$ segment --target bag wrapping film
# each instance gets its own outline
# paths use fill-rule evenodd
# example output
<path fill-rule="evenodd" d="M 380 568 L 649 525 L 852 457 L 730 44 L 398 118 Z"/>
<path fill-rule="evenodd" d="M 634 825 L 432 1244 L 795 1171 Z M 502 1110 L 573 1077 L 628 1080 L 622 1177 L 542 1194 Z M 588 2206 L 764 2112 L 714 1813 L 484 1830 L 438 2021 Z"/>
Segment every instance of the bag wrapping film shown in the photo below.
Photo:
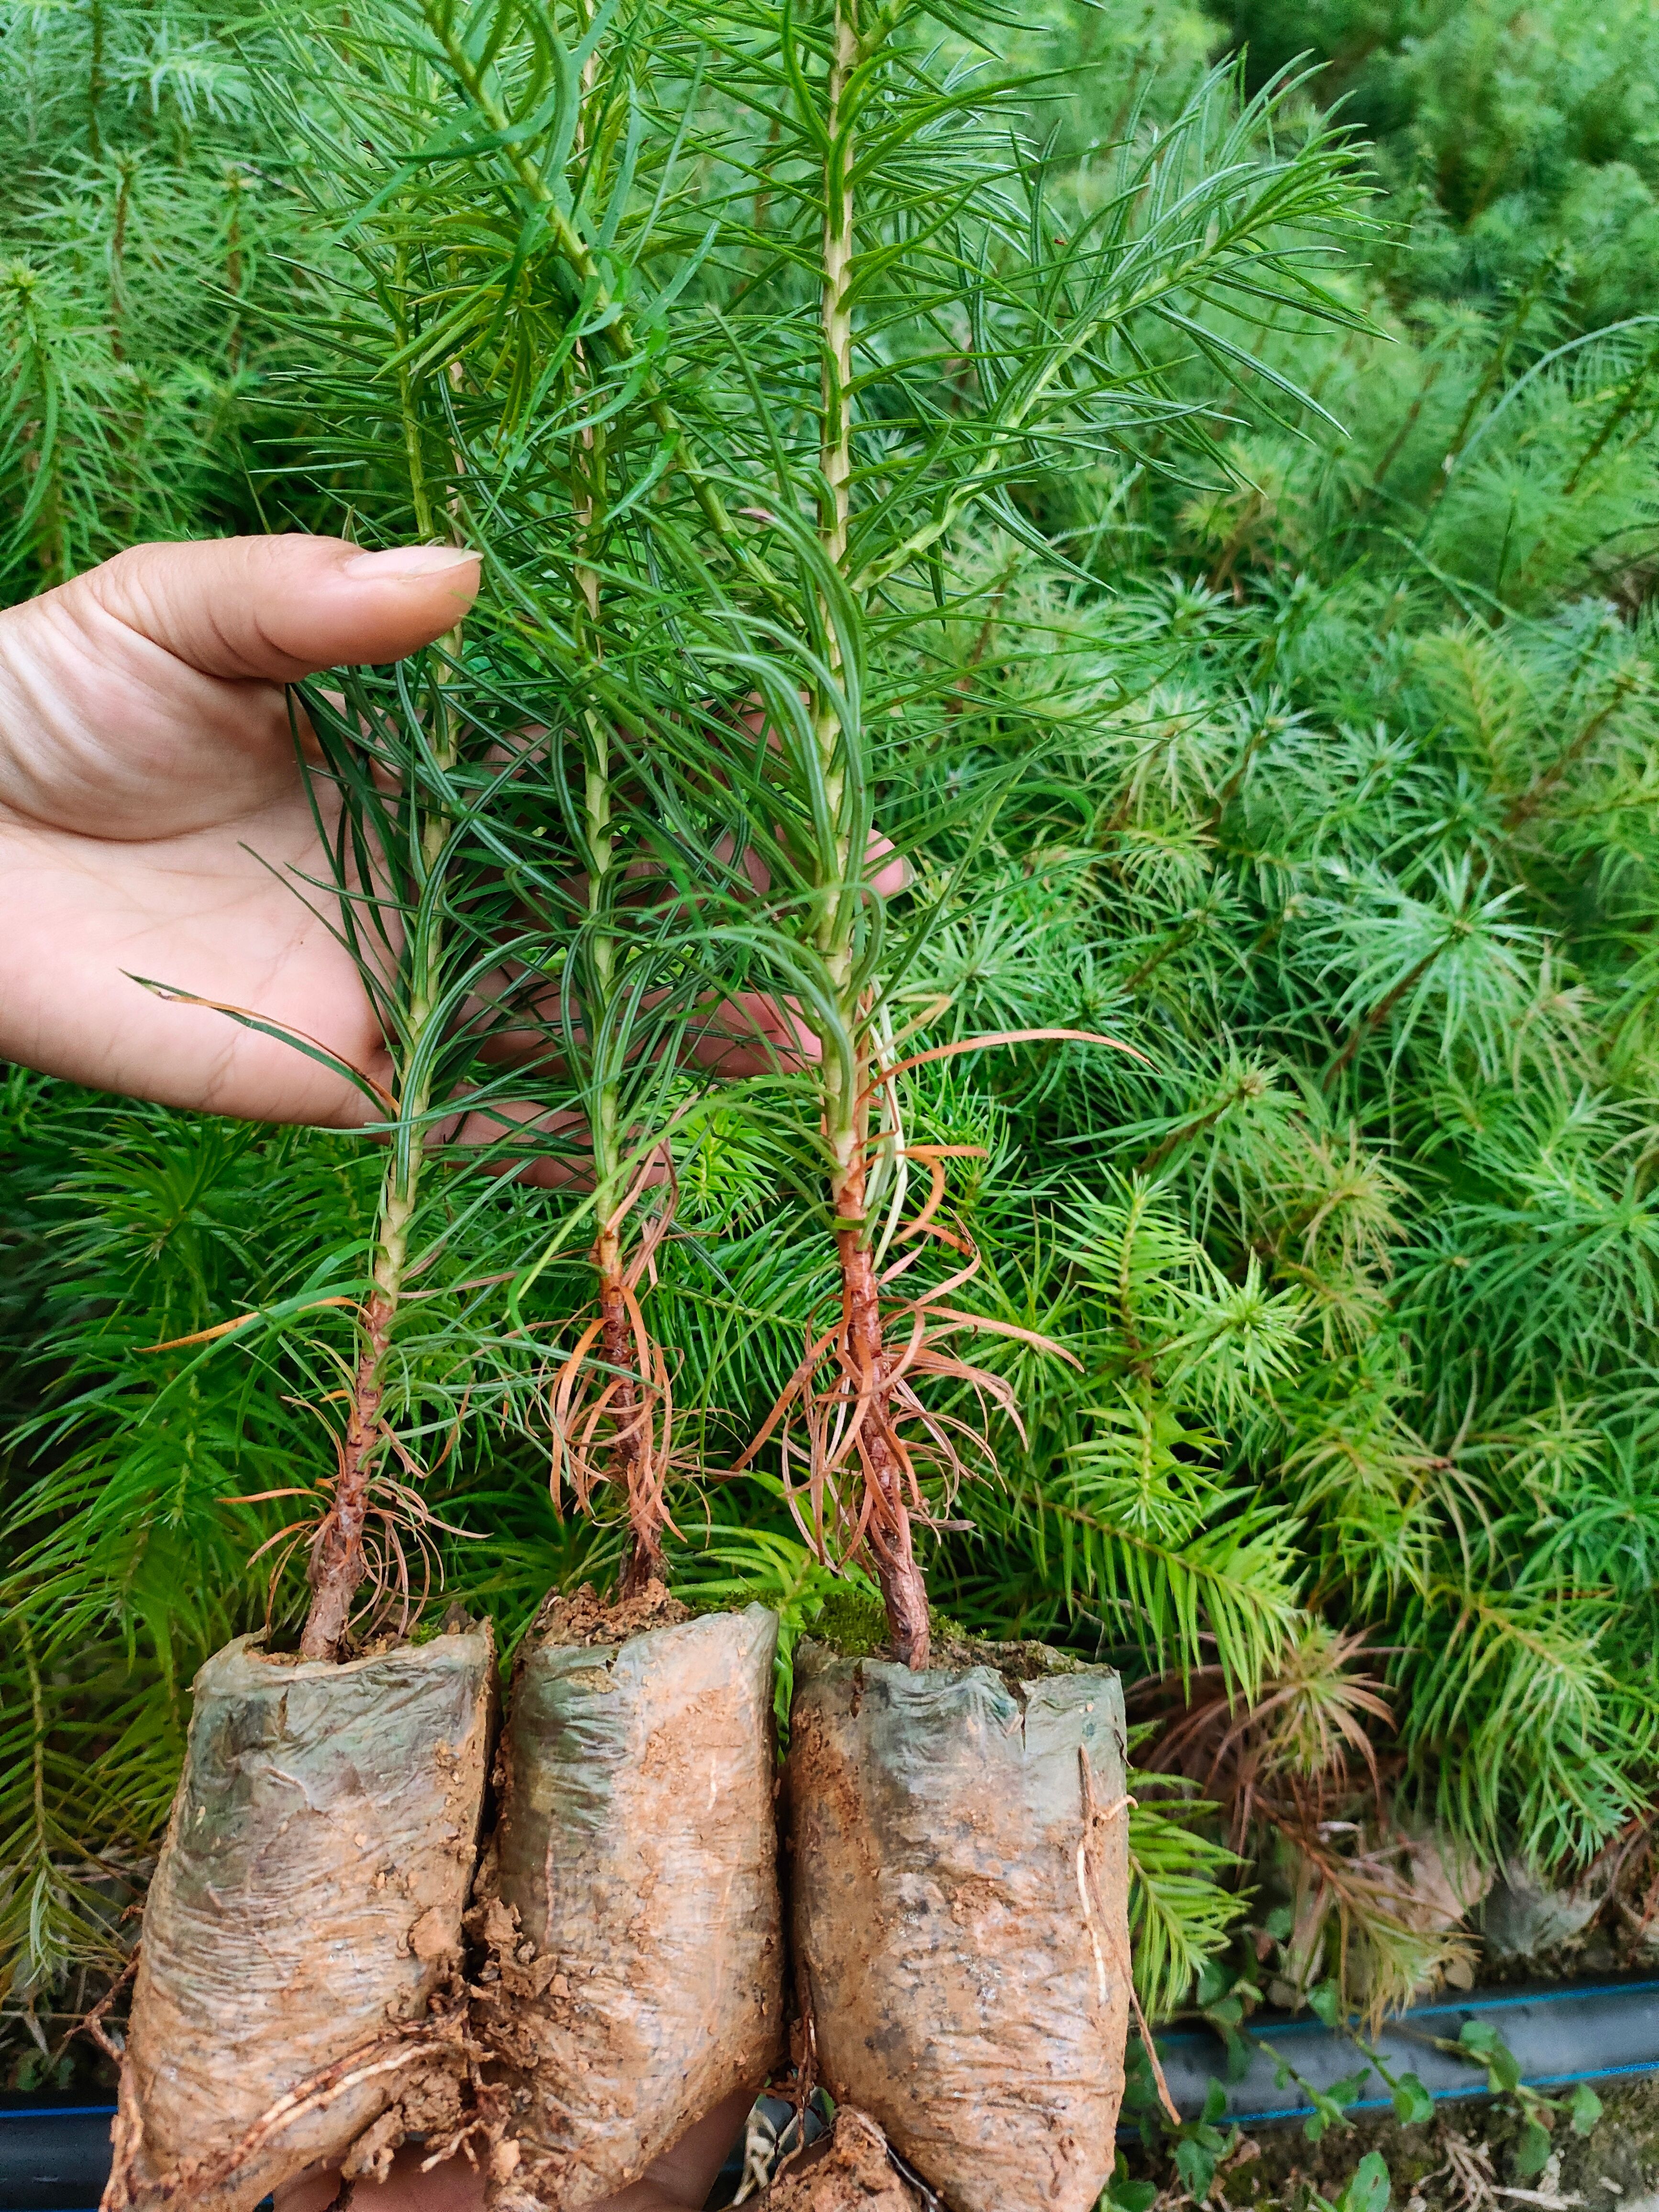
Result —
<path fill-rule="evenodd" d="M 171 2203 L 242 2212 L 315 2161 L 339 2159 L 374 2127 L 363 2161 L 384 2164 L 407 2103 L 412 2126 L 440 2124 L 457 2104 L 453 2069 L 436 2062 L 427 2001 L 454 1972 L 477 1850 L 495 1705 L 495 1644 L 489 1626 L 467 1626 L 340 1665 L 269 1656 L 244 1638 L 210 1658 L 196 1676 L 185 1765 L 146 1905 L 106 2212 Z"/>
<path fill-rule="evenodd" d="M 881 1660 L 840 1658 L 810 1643 L 799 1649 L 787 1783 L 794 1945 L 821 2078 L 836 2099 L 870 2113 L 902 2156 L 954 2212 L 1091 2212 L 1113 2168 L 1127 2023 L 1127 1869 L 1123 1704 L 1116 1675 L 1094 1668 L 1012 1682 L 991 1665 L 919 1672 Z"/>
<path fill-rule="evenodd" d="M 531 1640 L 516 1668 L 500 1762 L 501 1815 L 477 1923 L 493 1954 L 474 2014 L 475 2032 L 504 2063 L 512 2084 L 517 2164 L 495 2186 L 497 2206 L 550 2204 L 573 2212 L 623 2187 L 726 2096 L 761 2087 L 780 2051 L 783 2021 L 781 1911 L 777 1889 L 773 1689 L 776 1616 L 757 1606 L 647 1629 L 614 1644 Z"/>

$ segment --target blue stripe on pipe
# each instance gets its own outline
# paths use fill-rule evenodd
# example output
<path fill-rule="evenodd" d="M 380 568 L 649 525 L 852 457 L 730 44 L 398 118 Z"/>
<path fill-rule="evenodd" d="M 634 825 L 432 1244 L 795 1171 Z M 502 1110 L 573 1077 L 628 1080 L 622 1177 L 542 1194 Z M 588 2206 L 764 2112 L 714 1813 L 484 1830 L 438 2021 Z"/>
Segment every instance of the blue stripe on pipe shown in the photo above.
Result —
<path fill-rule="evenodd" d="M 1383 2063 L 1397 2071 L 1416 2070 L 1433 2102 L 1479 2101 L 1490 2094 L 1478 2054 L 1451 2048 L 1465 2022 L 1483 2019 L 1508 2040 L 1519 2060 L 1522 2081 L 1543 2090 L 1567 2088 L 1578 2081 L 1628 2081 L 1659 2075 L 1659 1978 L 1650 1977 L 1463 1993 L 1449 1991 L 1386 2024 L 1376 2039 Z M 1266 2125 L 1307 2118 L 1319 2090 L 1328 2090 L 1361 2063 L 1355 2085 L 1369 2092 L 1348 2109 L 1386 2114 L 1393 2102 L 1364 2048 L 1346 2049 L 1344 2035 L 1305 2013 L 1297 2020 L 1256 2018 L 1250 2030 L 1267 2041 L 1252 2053 L 1243 2080 L 1225 2081 L 1226 2054 L 1213 2032 L 1194 2021 L 1156 2039 L 1182 2113 L 1194 2117 L 1213 2084 L 1225 2094 L 1224 2123 Z M 1269 2049 L 1310 2082 L 1274 2080 Z"/>
<path fill-rule="evenodd" d="M 1536 2088 L 1573 2084 L 1583 2081 L 1659 2073 L 1659 2058 L 1649 2061 L 1554 2076 L 1528 2077 L 1526 2086 Z M 1316 2108 L 1306 2105 L 1224 2115 L 1228 2124 L 1243 2126 L 1310 2117 Z M 1483 2084 L 1429 2092 L 1433 2101 L 1456 2101 L 1486 2097 L 1491 2094 Z M 1392 2110 L 1392 2098 L 1361 2099 L 1342 2107 L 1347 2112 Z"/>
<path fill-rule="evenodd" d="M 1581 2081 L 1659 2072 L 1659 2058 L 1601 2069 L 1588 2073 L 1577 2073 L 1530 2078 L 1527 2086 L 1537 2087 L 1564 2086 Z"/>
<path fill-rule="evenodd" d="M 0 2120 L 15 2119 L 46 2119 L 72 2117 L 100 2116 L 112 2117 L 118 2108 L 113 2104 L 76 2106 L 39 2106 L 0 2110 Z"/>
<path fill-rule="evenodd" d="M 1603 1984 L 1566 1984 L 1499 1998 L 1476 1992 L 1455 2000 L 1414 2006 L 1385 2023 L 1385 2027 L 1433 2015 L 1478 2014 L 1522 2006 L 1577 2002 L 1606 1996 L 1634 1996 L 1659 1991 L 1659 1978 Z M 1277 2037 L 1303 2034 L 1320 2035 L 1333 2033 L 1316 2016 L 1276 2023 L 1273 2031 Z M 1158 2043 L 1182 2044 L 1208 2039 L 1211 2031 L 1195 2028 L 1158 2033 Z"/>
<path fill-rule="evenodd" d="M 1659 1979 L 1583 1988 L 1566 1984 L 1559 1989 L 1501 1999 L 1467 1998 L 1456 2002 L 1418 2006 L 1385 2022 L 1383 2031 L 1408 2029 L 1413 2022 L 1431 2017 L 1478 2015 L 1498 2010 L 1613 1996 L 1635 1996 L 1659 1992 Z M 1271 2032 L 1275 2042 L 1298 2037 L 1322 2038 L 1336 2033 L 1316 2018 L 1273 2023 Z M 1157 2033 L 1159 2047 L 1190 2045 L 1215 2040 L 1207 2028 Z"/>
<path fill-rule="evenodd" d="M 1420 2017 L 1440 2013 L 1483 2012 L 1515 2007 L 1613 1996 L 1634 1996 L 1659 1990 L 1659 1978 L 1595 1985 L 1562 1984 L 1553 1988 L 1503 1997 L 1467 1996 L 1459 2002 L 1412 2007 L 1410 2016 Z"/>

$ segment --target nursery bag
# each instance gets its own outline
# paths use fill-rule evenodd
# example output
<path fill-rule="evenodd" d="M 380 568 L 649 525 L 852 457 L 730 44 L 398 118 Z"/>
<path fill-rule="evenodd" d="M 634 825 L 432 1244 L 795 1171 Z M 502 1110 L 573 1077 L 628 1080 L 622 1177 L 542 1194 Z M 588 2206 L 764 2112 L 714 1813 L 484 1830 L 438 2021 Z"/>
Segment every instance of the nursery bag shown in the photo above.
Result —
<path fill-rule="evenodd" d="M 797 1966 L 819 2075 L 834 2096 L 872 2114 L 905 2160 L 953 2212 L 1090 2212 L 1112 2170 L 1127 2031 L 1128 1954 L 1123 1703 L 1116 1675 L 1097 1668 L 1018 1680 L 989 1665 L 920 1672 L 877 1659 L 842 1659 L 811 1644 L 799 1651 L 787 1787 Z"/>
<path fill-rule="evenodd" d="M 456 1969 L 488 1768 L 495 1678 L 492 1632 L 465 1624 L 424 1642 L 337 1665 L 270 1656 L 244 1638 L 211 1657 L 197 1674 L 185 1765 L 146 1905 L 105 2211 L 173 2204 L 244 2212 L 309 2165 L 353 2152 L 357 2170 L 382 2170 L 405 2129 L 431 2130 L 458 2116 L 456 2060 L 427 2003 Z"/>
<path fill-rule="evenodd" d="M 496 2186 L 499 2204 L 550 2205 L 571 2212 L 621 2189 L 726 2096 L 761 2087 L 780 2050 L 783 1948 L 776 1873 L 772 1697 L 777 1619 L 759 1606 L 626 1632 L 639 1604 L 606 1613 L 586 1595 L 554 1606 L 544 1634 L 533 1632 L 516 1669 L 498 1772 L 501 1810 L 477 1923 L 491 1949 L 473 2017 L 478 2036 L 505 2063 L 512 2083 L 516 2164 Z"/>

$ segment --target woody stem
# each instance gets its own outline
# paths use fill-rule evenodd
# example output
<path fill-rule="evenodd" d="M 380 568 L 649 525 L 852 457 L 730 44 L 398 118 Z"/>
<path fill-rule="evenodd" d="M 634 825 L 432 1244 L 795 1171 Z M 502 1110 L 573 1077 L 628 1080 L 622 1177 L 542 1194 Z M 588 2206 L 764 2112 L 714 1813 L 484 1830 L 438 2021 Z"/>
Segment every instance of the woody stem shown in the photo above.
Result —
<path fill-rule="evenodd" d="M 820 883 L 817 938 L 836 994 L 839 1036 L 855 1043 L 844 1057 L 824 1037 L 823 1131 L 831 1158 L 831 1191 L 842 1302 L 839 1354 L 843 1388 L 854 1402 L 859 1462 L 871 1505 L 866 1544 L 886 1608 L 890 1644 L 897 1657 L 915 1668 L 927 1665 L 929 1632 L 926 1587 L 912 1547 L 905 1455 L 896 1431 L 878 1281 L 866 1218 L 868 1017 L 855 971 L 854 934 L 860 899 L 867 824 L 849 789 L 848 749 L 857 741 L 833 686 L 845 691 L 837 627 L 826 604 L 821 620 L 830 681 L 817 685 L 812 720 L 826 799 L 836 823 L 834 863 Z M 857 143 L 854 82 L 865 56 L 858 21 L 859 0 L 836 0 L 833 45 L 827 86 L 821 284 L 821 381 L 819 539 L 827 559 L 845 576 L 848 563 L 854 385 L 853 301 L 856 237 L 854 184 Z"/>
<path fill-rule="evenodd" d="M 345 1646 L 354 1599 L 368 1571 L 364 1544 L 374 1470 L 386 1438 L 382 1413 L 392 1337 L 402 1296 L 423 1164 L 423 1133 L 431 1097 L 429 1077 L 419 1074 L 402 1084 L 380 1196 L 370 1291 L 361 1316 L 359 1349 L 347 1425 L 331 1504 L 313 1540 L 309 1571 L 313 1593 L 300 1646 L 307 1659 L 338 1660 Z M 403 1066 L 430 1066 L 419 1045 L 441 1014 L 446 951 L 439 887 L 456 823 L 441 802 L 422 806 L 418 822 L 418 888 L 404 951 Z M 427 478 L 424 435 L 412 379 L 406 367 L 400 374 L 401 412 L 416 525 L 424 538 L 439 534 Z M 459 725 L 435 662 L 428 682 L 430 751 L 440 772 L 447 775 L 459 758 Z M 461 633 L 455 629 L 438 641 L 437 651 L 453 659 L 459 656 Z"/>

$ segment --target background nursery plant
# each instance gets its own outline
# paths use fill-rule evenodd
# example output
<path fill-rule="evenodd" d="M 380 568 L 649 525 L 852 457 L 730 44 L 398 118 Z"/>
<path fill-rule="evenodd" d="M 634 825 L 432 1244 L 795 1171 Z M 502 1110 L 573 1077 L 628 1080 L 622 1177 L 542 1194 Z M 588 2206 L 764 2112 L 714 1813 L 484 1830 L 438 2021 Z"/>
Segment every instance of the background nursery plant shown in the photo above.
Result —
<path fill-rule="evenodd" d="M 950 1177 L 932 1224 L 973 1247 L 972 1285 L 940 1301 L 997 1323 L 926 1381 L 931 1418 L 985 1433 L 1000 1474 L 940 1492 L 917 1531 L 936 1605 L 994 1634 L 1034 1634 L 1146 1681 L 1139 1754 L 1188 1778 L 1133 1839 L 1142 1994 L 1161 2010 L 1188 1995 L 1197 1963 L 1247 1914 L 1285 1993 L 1401 1994 L 1456 1948 L 1431 1864 L 1643 1879 L 1654 1718 L 1649 1552 L 1651 340 L 1640 27 L 1475 8 L 1291 28 L 1098 10 L 979 34 L 1013 64 L 1071 71 L 989 104 L 966 23 L 935 27 L 855 92 L 846 544 L 821 387 L 827 25 L 800 30 L 809 98 L 769 64 L 758 18 L 605 64 L 564 210 L 602 252 L 635 353 L 527 363 L 610 309 L 584 276 L 491 297 L 525 235 L 534 164 L 509 141 L 421 164 L 362 229 L 337 118 L 293 44 L 226 11 L 15 9 L 8 244 L 8 590 L 21 596 L 138 529 L 422 531 L 401 453 L 399 346 L 406 346 L 434 532 L 488 550 L 491 588 L 441 676 L 491 739 L 615 698 L 497 794 L 499 881 L 480 863 L 447 962 L 515 969 L 484 1021 L 557 1034 L 532 1079 L 483 1060 L 458 1075 L 488 1109 L 570 1115 L 624 1199 L 673 1121 L 674 1185 L 647 1183 L 617 1227 L 623 1279 L 641 1265 L 634 1359 L 582 1336 L 599 1317 L 592 1194 L 562 1195 L 447 1164 L 423 1170 L 444 1255 L 397 1324 L 394 1424 L 450 1587 L 512 1635 L 550 1583 L 605 1578 L 623 1540 L 613 1485 L 593 1522 L 555 1515 L 546 1389 L 567 1376 L 560 1436 L 605 1474 L 626 1421 L 608 1385 L 631 1368 L 680 1585 L 778 1601 L 810 1620 L 825 1588 L 779 1489 L 778 1430 L 739 1484 L 678 1486 L 734 1465 L 799 1370 L 813 1316 L 835 1297 L 823 1089 L 850 1064 L 1034 1028 L 1106 1034 L 1145 1058 L 1052 1040 L 941 1059 L 867 1100 L 874 1193 L 861 1216 L 915 1296 L 969 1263 L 940 1238 L 905 1235 L 921 1153 Z M 39 2071 L 113 1958 L 181 1749 L 185 1686 L 207 1650 L 263 1619 L 271 1556 L 249 1563 L 295 1509 L 222 1502 L 316 1482 L 383 1159 L 322 1134 L 240 1130 L 13 1075 L 8 1092 L 7 1899 L 17 2066 Z M 805 1073 L 768 1036 L 738 1096 L 687 1065 L 708 1000 L 769 988 L 832 1048 Z M 1313 106 L 1346 84 L 1380 196 L 1366 233 L 1316 234 L 1314 215 L 1349 214 Z M 1206 61 L 1237 34 L 1263 77 L 1309 38 L 1334 73 L 1243 108 Z M 866 895 L 870 829 L 909 863 L 910 887 Z M 353 100 L 404 100 L 361 30 Z M 215 1345 L 148 1352 L 242 1312 L 265 1316 Z M 452 59 L 432 63 L 431 112 L 467 111 Z M 1068 333 L 1091 375 L 1055 373 L 1018 416 Z M 1200 281 L 1191 257 L 1231 254 L 1241 286 Z"/>

